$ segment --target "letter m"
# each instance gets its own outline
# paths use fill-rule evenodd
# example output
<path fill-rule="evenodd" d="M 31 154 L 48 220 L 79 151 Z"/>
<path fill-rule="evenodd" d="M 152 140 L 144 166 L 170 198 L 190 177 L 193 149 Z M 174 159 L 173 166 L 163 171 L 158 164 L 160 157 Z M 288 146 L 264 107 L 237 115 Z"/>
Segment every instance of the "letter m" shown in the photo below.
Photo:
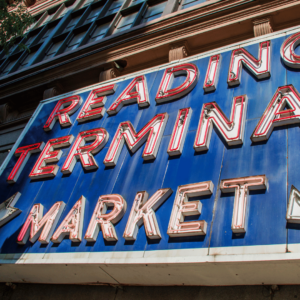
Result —
<path fill-rule="evenodd" d="M 148 122 L 137 134 L 132 124 L 128 121 L 120 123 L 105 158 L 103 162 L 106 166 L 115 166 L 117 163 L 120 154 L 125 142 L 132 153 L 136 152 L 138 148 L 140 148 L 143 143 L 147 141 L 142 157 L 145 160 L 155 159 L 163 134 L 168 118 L 168 113 L 162 113 L 157 115 Z"/>
<path fill-rule="evenodd" d="M 49 243 L 51 237 L 65 206 L 65 202 L 59 201 L 54 204 L 49 210 L 43 217 L 43 212 L 44 208 L 42 204 L 34 204 L 19 234 L 17 238 L 17 243 L 22 245 L 26 244 L 29 237 L 30 242 L 34 243 L 38 239 L 40 243 L 47 244 Z"/>

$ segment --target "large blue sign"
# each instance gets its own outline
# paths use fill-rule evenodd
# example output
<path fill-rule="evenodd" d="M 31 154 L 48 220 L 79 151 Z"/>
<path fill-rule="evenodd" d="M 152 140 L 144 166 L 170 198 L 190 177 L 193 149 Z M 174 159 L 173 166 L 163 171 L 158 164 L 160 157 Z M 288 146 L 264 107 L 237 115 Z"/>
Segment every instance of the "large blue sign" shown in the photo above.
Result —
<path fill-rule="evenodd" d="M 19 192 L 18 201 L 13 203 L 19 214 L 0 228 L 0 254 L 45 253 L 122 252 L 185 249 L 209 249 L 205 254 L 235 253 L 233 249 L 239 246 L 272 246 L 275 252 L 284 252 L 292 245 L 300 242 L 300 233 L 297 212 L 300 184 L 300 132 L 298 124 L 300 102 L 298 92 L 300 86 L 297 54 L 290 54 L 289 67 L 285 61 L 285 43 L 296 47 L 298 35 L 263 40 L 246 46 L 216 53 L 199 59 L 182 61 L 167 67 L 150 71 L 133 83 L 135 76 L 118 79 L 108 84 L 97 85 L 46 101 L 41 104 L 14 149 L 43 142 L 50 147 L 48 142 L 72 135 L 74 139 L 70 139 L 60 149 L 63 153 L 51 162 L 44 160 L 41 149 L 32 152 L 14 183 L 7 181 L 20 156 L 10 155 L 3 166 L 0 181 L 2 202 Z M 43 227 L 35 235 L 35 240 L 29 241 L 29 229 L 59 201 L 63 201 L 65 205 L 59 212 L 52 231 L 59 235 L 51 241 L 42 243 L 38 241 Z M 117 203 L 116 197 L 112 202 L 120 208 L 108 226 L 105 240 L 102 226 L 98 235 L 93 231 L 89 232 L 97 238 L 84 239 L 89 225 L 93 221 L 99 229 L 101 214 L 105 215 L 114 210 L 114 205 L 103 203 L 96 216 L 95 211 L 99 198 L 104 195 L 118 195 L 121 202 Z M 92 94 L 95 100 L 106 96 L 106 112 L 82 121 L 77 119 L 92 91 L 110 85 L 110 93 Z M 78 140 L 80 133 L 100 128 L 105 131 L 97 133 L 102 145 L 87 157 L 92 157 L 91 168 L 83 166 L 75 146 L 90 145 L 95 139 Z M 68 108 L 70 104 L 78 107 L 68 114 L 71 125 L 66 124 L 56 115 L 46 130 L 44 126 L 53 112 Z M 56 171 L 48 176 L 41 176 L 33 171 L 39 161 L 41 166 L 57 165 Z M 40 217 L 24 228 L 35 204 L 43 204 L 44 210 Z M 154 205 L 140 211 L 146 196 L 145 191 Z M 74 241 L 69 240 L 70 227 L 81 232 Z M 76 209 L 68 215 L 79 199 L 85 199 L 81 204 L 81 216 Z M 110 109 L 117 99 L 125 104 L 109 113 Z M 152 199 L 159 190 L 167 193 L 164 199 Z M 68 98 L 71 102 L 56 108 L 59 100 Z M 9 204 L 1 207 L 2 218 L 7 213 Z M 87 106 L 86 111 L 102 106 Z M 170 142 L 173 138 L 175 145 L 170 151 Z M 67 158 L 73 167 L 65 166 Z M 128 229 L 126 237 L 126 226 L 132 227 L 132 232 Z M 16 243 L 22 229 L 24 234 Z M 186 206 L 188 200 L 195 205 Z M 290 198 L 291 186 L 294 196 Z M 117 152 L 108 157 L 108 152 Z M 178 150 L 173 156 L 172 149 Z M 180 131 L 180 126 L 185 126 L 184 130 Z"/>

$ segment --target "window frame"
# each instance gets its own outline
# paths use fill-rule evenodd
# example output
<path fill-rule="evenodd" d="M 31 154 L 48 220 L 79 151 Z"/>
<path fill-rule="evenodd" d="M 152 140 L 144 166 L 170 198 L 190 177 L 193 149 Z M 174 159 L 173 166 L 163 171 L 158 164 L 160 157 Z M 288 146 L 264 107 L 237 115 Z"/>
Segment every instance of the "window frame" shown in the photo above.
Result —
<path fill-rule="evenodd" d="M 87 41 L 87 45 L 89 43 L 95 43 L 95 41 L 92 41 L 92 36 L 95 31 L 96 30 L 98 26 L 104 25 L 108 23 L 110 23 L 109 24 L 103 37 L 104 39 L 107 35 L 108 36 L 111 26 L 112 22 L 114 18 L 114 15 L 109 15 L 102 18 L 96 20 L 93 24 L 90 29 L 89 36 Z M 99 41 L 98 39 L 97 42 Z"/>
<path fill-rule="evenodd" d="M 139 3 L 132 6 L 129 6 L 123 9 L 117 13 L 117 15 L 110 29 L 109 34 L 110 35 L 116 35 L 123 34 L 137 25 L 138 25 L 141 17 L 141 12 L 143 9 L 144 4 L 145 6 L 145 2 L 143 3 L 144 2 L 140 3 Z M 135 19 L 133 21 L 128 29 L 123 30 L 116 33 L 115 32 L 119 23 L 121 22 L 122 18 L 123 18 L 132 14 L 135 13 L 136 13 Z"/>
<path fill-rule="evenodd" d="M 166 9 L 168 9 L 167 5 L 168 5 L 169 0 L 163 1 L 165 0 L 147 0 L 149 1 L 145 1 L 145 7 L 141 17 L 140 23 L 138 24 L 146 24 L 159 18 L 163 17 L 165 14 Z M 153 20 L 146 22 L 142 22 L 144 18 L 144 16 L 147 12 L 149 8 L 159 4 L 163 3 L 166 2 L 165 6 L 160 17 L 158 17 Z"/>

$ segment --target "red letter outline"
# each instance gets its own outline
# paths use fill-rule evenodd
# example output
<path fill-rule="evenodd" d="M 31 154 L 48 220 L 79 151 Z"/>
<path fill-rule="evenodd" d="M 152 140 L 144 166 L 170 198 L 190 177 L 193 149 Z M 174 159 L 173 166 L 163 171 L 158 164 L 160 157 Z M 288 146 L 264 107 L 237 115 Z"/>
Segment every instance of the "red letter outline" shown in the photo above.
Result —
<path fill-rule="evenodd" d="M 242 70 L 242 66 L 245 66 L 256 78 L 260 79 L 267 78 L 271 76 L 270 70 L 271 66 L 270 61 L 270 54 L 271 52 L 270 41 L 266 41 L 259 44 L 259 59 L 257 59 L 250 54 L 250 53 L 243 48 L 239 48 L 232 51 L 230 66 L 228 74 L 228 85 L 232 86 L 240 84 Z"/>
<path fill-rule="evenodd" d="M 72 96 L 59 100 L 49 117 L 47 121 L 44 126 L 44 130 L 47 131 L 51 131 L 54 126 L 57 120 L 58 119 L 61 126 L 63 127 L 67 127 L 72 125 L 72 123 L 69 116 L 75 113 L 78 109 L 82 102 L 82 98 L 80 96 L 76 95 Z M 67 106 L 70 102 L 72 103 L 68 106 Z"/>
<path fill-rule="evenodd" d="M 72 173 L 77 161 L 80 160 L 82 166 L 85 170 L 89 170 L 98 169 L 98 165 L 93 155 L 97 154 L 105 145 L 107 143 L 109 136 L 108 132 L 102 128 L 99 128 L 81 132 L 80 132 L 77 137 L 69 153 L 61 170 L 62 174 L 68 174 Z M 95 140 L 92 144 L 85 145 L 86 141 Z"/>
<path fill-rule="evenodd" d="M 114 115 L 118 113 L 122 108 L 125 105 L 137 102 L 139 107 L 148 107 L 150 104 L 146 79 L 147 78 L 143 75 L 134 78 L 126 88 L 121 94 L 113 103 L 106 112 L 110 115 Z M 136 91 L 132 91 L 135 87 Z"/>
<path fill-rule="evenodd" d="M 246 95 L 234 97 L 231 111 L 230 120 L 226 117 L 216 102 L 207 103 L 203 105 L 200 119 L 195 139 L 194 146 L 195 151 L 204 151 L 209 149 L 210 140 L 213 126 L 217 128 L 222 135 L 224 139 L 230 146 L 235 145 L 242 144 L 243 142 L 245 124 L 247 105 L 248 100 Z"/>
<path fill-rule="evenodd" d="M 198 69 L 196 65 L 189 63 L 185 63 L 187 64 L 183 64 L 168 68 L 165 71 L 161 82 L 155 99 L 157 103 L 163 103 L 177 99 L 182 97 L 189 93 L 196 85 L 199 77 L 199 73 Z M 186 74 L 187 76 L 184 82 L 179 87 L 171 89 L 170 88 L 172 84 L 174 77 L 182 74 Z"/>
<path fill-rule="evenodd" d="M 132 153 L 133 153 L 147 140 L 142 156 L 144 160 L 148 160 L 156 158 L 157 153 L 163 134 L 168 118 L 168 113 L 163 113 L 157 115 L 148 122 L 137 134 L 134 128 L 130 121 L 120 123 L 113 139 L 103 162 L 107 166 L 115 166 L 117 163 L 120 154 L 125 142 Z"/>
<path fill-rule="evenodd" d="M 297 33 L 287 38 L 284 42 L 281 47 L 280 53 L 282 59 L 285 64 L 286 65 L 292 68 L 300 68 L 300 56 L 295 54 L 295 50 L 300 43 L 300 32 Z"/>
<path fill-rule="evenodd" d="M 40 142 L 38 143 L 20 147 L 15 151 L 15 156 L 19 157 L 19 158 L 16 163 L 8 177 L 7 180 L 8 183 L 15 183 L 18 179 L 18 178 L 29 159 L 31 155 L 31 154 L 41 152 L 46 144 L 44 142 Z"/>
<path fill-rule="evenodd" d="M 221 64 L 222 58 L 221 54 L 217 54 L 210 57 L 210 58 L 206 75 L 204 83 L 203 88 L 205 92 L 215 91 L 216 89 L 219 77 L 220 66 Z"/>
<path fill-rule="evenodd" d="M 29 236 L 30 243 L 34 243 L 38 239 L 40 243 L 44 244 L 48 244 L 51 236 L 57 224 L 65 206 L 65 203 L 61 201 L 55 203 L 43 217 L 43 213 L 44 207 L 42 204 L 34 204 L 19 234 L 17 238 L 17 243 L 22 245 L 26 244 Z"/>
<path fill-rule="evenodd" d="M 46 165 L 46 163 L 53 162 L 58 162 L 62 154 L 62 150 L 54 151 L 54 149 L 58 149 L 69 146 L 72 142 L 74 138 L 73 134 L 63 137 L 50 139 L 47 143 L 29 175 L 32 180 L 37 179 L 49 177 L 55 177 L 57 173 L 59 167 L 56 165 Z"/>
<path fill-rule="evenodd" d="M 266 140 L 268 140 L 274 128 L 274 127 L 292 124 L 299 123 L 300 121 L 300 96 L 298 92 L 293 85 L 286 85 L 288 86 L 279 87 L 275 93 L 273 97 L 262 116 L 255 129 L 251 137 L 251 141 L 256 142 Z M 286 101 L 293 108 L 286 110 L 281 110 L 284 106 Z"/>
<path fill-rule="evenodd" d="M 80 123 L 87 122 L 85 121 L 101 118 L 103 117 L 106 110 L 105 110 L 104 106 L 107 100 L 107 99 L 106 95 L 110 95 L 114 93 L 116 88 L 116 84 L 110 84 L 112 85 L 105 86 L 91 91 L 80 112 L 77 117 L 77 121 Z"/>

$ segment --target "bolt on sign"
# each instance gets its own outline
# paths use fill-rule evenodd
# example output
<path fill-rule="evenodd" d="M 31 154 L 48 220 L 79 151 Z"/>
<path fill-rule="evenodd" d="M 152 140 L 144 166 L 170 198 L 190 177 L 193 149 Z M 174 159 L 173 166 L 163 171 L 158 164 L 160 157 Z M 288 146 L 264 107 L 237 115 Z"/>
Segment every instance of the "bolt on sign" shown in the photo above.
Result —
<path fill-rule="evenodd" d="M 242 45 L 216 50 L 205 56 L 187 58 L 172 65 L 147 70 L 131 77 L 122 77 L 109 82 L 92 86 L 41 102 L 35 113 L 1 168 L 0 241 L 0 259 L 7 281 L 29 280 L 38 282 L 81 283 L 90 282 L 132 284 L 182 284 L 199 285 L 234 284 L 239 273 L 241 284 L 280 283 L 298 283 L 289 270 L 300 257 L 300 156 L 300 82 L 299 78 L 300 53 L 297 49 L 300 39 L 300 30 L 289 33 L 272 34 L 263 40 L 253 39 Z M 33 271 L 22 275 L 19 265 L 31 267 Z M 276 271 L 271 268 L 278 264 Z"/>

